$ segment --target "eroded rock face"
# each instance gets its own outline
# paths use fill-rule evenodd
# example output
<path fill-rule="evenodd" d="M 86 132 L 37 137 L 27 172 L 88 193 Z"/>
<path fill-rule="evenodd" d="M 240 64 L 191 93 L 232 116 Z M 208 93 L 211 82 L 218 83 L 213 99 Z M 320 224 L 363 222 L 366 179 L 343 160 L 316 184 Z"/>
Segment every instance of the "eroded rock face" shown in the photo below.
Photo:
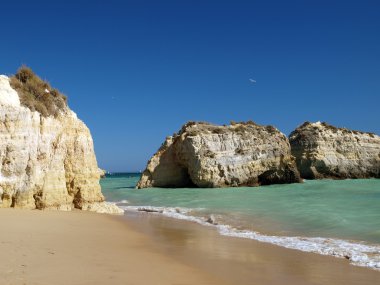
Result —
<path fill-rule="evenodd" d="M 235 124 L 228 126 L 216 126 L 205 123 L 196 123 L 192 122 L 183 126 L 179 133 L 172 137 L 168 137 L 162 146 L 150 160 L 137 186 L 138 188 L 155 187 L 217 187 L 240 186 L 256 186 L 266 184 L 300 182 L 299 174 L 295 166 L 295 162 L 291 154 L 290 147 L 287 137 L 272 126 L 260 126 L 253 123 Z"/>
<path fill-rule="evenodd" d="M 380 177 L 380 137 L 374 134 L 348 130 L 343 128 L 337 128 L 326 123 L 312 123 L 306 122 L 291 133 L 289 138 L 293 155 L 296 159 L 297 166 L 302 177 L 308 179 L 331 178 L 361 178 Z"/>
<path fill-rule="evenodd" d="M 99 173 L 93 146 L 92 138 L 88 129 L 82 121 L 77 118 L 76 114 L 67 108 L 56 117 L 43 117 L 37 112 L 33 112 L 27 108 L 20 105 L 20 101 L 17 92 L 10 87 L 9 78 L 5 76 L 0 76 L 0 207 L 11 207 L 35 209 L 52 209 L 69 210 L 74 207 L 79 209 L 92 203 L 102 202 L 104 198 L 99 185 Z"/>

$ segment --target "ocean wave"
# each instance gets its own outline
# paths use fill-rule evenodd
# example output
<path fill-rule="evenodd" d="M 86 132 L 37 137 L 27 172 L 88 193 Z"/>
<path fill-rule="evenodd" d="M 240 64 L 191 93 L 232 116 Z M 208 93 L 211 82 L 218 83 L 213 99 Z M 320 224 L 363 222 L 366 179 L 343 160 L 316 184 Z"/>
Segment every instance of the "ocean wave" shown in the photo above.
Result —
<path fill-rule="evenodd" d="M 214 215 L 202 216 L 195 216 L 193 213 L 202 209 L 192 209 L 177 207 L 164 207 L 142 206 L 118 206 L 126 211 L 132 211 L 145 212 L 155 214 L 161 214 L 167 217 L 195 222 L 202 225 L 216 227 L 218 231 L 221 235 L 235 237 L 250 239 L 272 244 L 290 249 L 300 250 L 306 252 L 314 253 L 348 259 L 350 263 L 357 266 L 368 267 L 374 269 L 380 270 L 380 246 L 376 245 L 371 245 L 363 243 L 338 239 L 318 237 L 282 236 L 267 235 L 253 231 L 238 230 L 230 225 L 223 224 L 219 224 Z"/>

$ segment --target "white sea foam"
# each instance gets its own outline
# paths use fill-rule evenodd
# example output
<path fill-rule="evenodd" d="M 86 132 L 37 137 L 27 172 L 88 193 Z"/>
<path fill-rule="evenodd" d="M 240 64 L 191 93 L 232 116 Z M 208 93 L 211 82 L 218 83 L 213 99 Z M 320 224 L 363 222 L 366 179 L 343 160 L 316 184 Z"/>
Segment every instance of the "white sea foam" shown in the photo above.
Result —
<path fill-rule="evenodd" d="M 116 205 L 127 204 L 129 204 L 129 201 L 127 200 L 123 200 L 115 202 Z"/>
<path fill-rule="evenodd" d="M 238 230 L 229 225 L 222 224 L 218 224 L 214 216 L 202 217 L 194 216 L 190 213 L 200 209 L 192 209 L 176 207 L 163 207 L 141 206 L 119 206 L 126 211 L 135 211 L 146 212 L 154 214 L 161 214 L 168 217 L 195 222 L 202 225 L 216 227 L 218 231 L 221 235 L 251 239 L 280 246 L 291 249 L 343 258 L 349 259 L 351 264 L 358 266 L 368 267 L 374 269 L 380 270 L 380 246 L 376 245 L 370 245 L 362 243 L 338 239 L 317 237 L 282 236 L 271 236 L 252 231 Z"/>

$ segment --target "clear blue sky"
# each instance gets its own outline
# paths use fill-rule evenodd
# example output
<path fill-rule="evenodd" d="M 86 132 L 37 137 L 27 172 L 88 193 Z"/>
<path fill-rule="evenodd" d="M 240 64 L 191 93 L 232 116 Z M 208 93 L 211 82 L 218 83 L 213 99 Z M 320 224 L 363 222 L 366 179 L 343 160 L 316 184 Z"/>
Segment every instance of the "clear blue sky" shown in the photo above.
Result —
<path fill-rule="evenodd" d="M 90 128 L 93 136 L 99 165 L 111 171 L 131 171 L 143 169 L 148 159 L 158 148 L 166 136 L 176 131 L 188 120 L 201 120 L 225 125 L 231 121 L 253 120 L 261 124 L 272 124 L 287 134 L 304 121 L 325 121 L 338 126 L 380 133 L 380 1 L 152 1 L 1 1 L 0 73 L 11 74 L 22 64 L 26 64 L 42 77 L 47 79 L 69 97 L 69 105 Z M 250 83 L 249 78 L 257 80 L 256 84 Z"/>

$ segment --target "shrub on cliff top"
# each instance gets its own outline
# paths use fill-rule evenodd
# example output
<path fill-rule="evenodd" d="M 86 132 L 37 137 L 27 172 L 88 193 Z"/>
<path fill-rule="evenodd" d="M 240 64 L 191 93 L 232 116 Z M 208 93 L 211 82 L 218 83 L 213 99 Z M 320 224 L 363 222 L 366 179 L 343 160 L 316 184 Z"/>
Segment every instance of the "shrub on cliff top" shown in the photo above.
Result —
<path fill-rule="evenodd" d="M 249 120 L 245 122 L 244 121 L 240 122 L 236 122 L 232 120 L 231 119 L 230 124 L 231 126 L 238 125 L 238 124 L 241 125 L 246 125 L 257 126 L 261 126 L 257 124 L 251 120 Z"/>
<path fill-rule="evenodd" d="M 52 88 L 49 83 L 39 78 L 29 67 L 23 66 L 18 69 L 16 74 L 10 78 L 10 83 L 12 87 L 18 92 L 20 99 L 21 104 L 27 107 L 33 111 L 38 111 L 41 115 L 45 117 L 52 116 L 57 116 L 60 110 L 63 110 L 67 105 L 67 98 L 56 89 Z"/>

